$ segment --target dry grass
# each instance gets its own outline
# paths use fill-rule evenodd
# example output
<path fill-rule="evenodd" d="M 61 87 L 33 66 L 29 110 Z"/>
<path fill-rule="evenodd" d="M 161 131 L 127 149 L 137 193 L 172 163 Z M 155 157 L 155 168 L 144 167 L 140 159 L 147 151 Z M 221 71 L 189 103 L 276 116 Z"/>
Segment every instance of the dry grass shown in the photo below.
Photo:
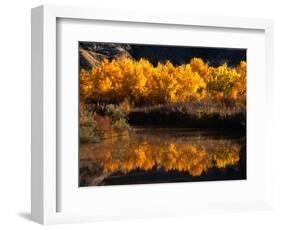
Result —
<path fill-rule="evenodd" d="M 134 108 L 129 115 L 129 123 L 136 125 L 156 125 L 179 126 L 206 128 L 238 129 L 245 130 L 246 124 L 246 106 L 244 101 L 236 101 L 228 99 L 216 101 L 207 100 L 198 102 L 198 101 L 183 103 L 174 103 L 144 107 Z"/>

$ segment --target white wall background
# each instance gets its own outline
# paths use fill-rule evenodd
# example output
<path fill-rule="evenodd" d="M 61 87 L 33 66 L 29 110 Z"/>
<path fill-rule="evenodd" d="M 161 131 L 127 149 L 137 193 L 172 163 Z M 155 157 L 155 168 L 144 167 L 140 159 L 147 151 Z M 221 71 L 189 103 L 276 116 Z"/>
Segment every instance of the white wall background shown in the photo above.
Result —
<path fill-rule="evenodd" d="M 0 59 L 1 66 L 0 79 L 0 98 L 1 102 L 0 123 L 0 180 L 1 184 L 0 195 L 0 229 L 37 229 L 41 226 L 30 221 L 30 99 L 30 9 L 41 4 L 62 4 L 121 9 L 133 9 L 149 11 L 156 10 L 166 12 L 194 14 L 271 18 L 275 20 L 275 84 L 276 100 L 281 99 L 281 71 L 279 64 L 281 60 L 281 18 L 279 1 L 267 0 L 254 1 L 236 0 L 232 1 L 220 0 L 206 0 L 196 1 L 180 0 L 162 1 L 143 0 L 139 1 L 127 0 L 49 0 L 42 1 L 29 0 L 7 0 L 1 2 L 0 15 L 0 26 L 1 30 L 0 39 Z M 278 119 L 281 115 L 280 105 L 275 110 L 276 133 L 275 156 L 275 210 L 268 212 L 240 213 L 228 215 L 209 215 L 181 217 L 175 218 L 121 221 L 68 225 L 50 226 L 46 228 L 59 229 L 152 229 L 169 229 L 173 228 L 188 229 L 277 229 L 281 228 L 281 168 L 279 164 L 281 160 L 281 151 L 278 145 L 280 137 L 279 131 L 281 127 Z"/>

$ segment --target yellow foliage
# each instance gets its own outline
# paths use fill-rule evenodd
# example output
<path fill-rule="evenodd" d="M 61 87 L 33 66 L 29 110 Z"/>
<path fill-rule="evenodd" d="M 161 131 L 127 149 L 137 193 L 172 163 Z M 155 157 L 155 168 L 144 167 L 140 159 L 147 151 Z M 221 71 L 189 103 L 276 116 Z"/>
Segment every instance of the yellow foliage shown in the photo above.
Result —
<path fill-rule="evenodd" d="M 199 58 L 193 58 L 189 63 L 178 66 L 174 66 L 171 62 L 159 63 L 154 67 L 148 60 L 142 58 L 138 62 L 129 58 L 120 58 L 110 61 L 106 59 L 102 61 L 99 67 L 95 67 L 90 71 L 80 70 L 80 91 L 81 99 L 91 99 L 95 101 L 108 101 L 120 103 L 127 99 L 131 103 L 141 104 L 142 103 L 154 104 L 174 102 L 186 102 L 192 100 L 200 100 L 206 97 L 217 98 L 219 94 L 221 97 L 228 97 L 236 99 L 239 96 L 245 96 L 246 92 L 246 62 L 241 61 L 240 65 L 235 68 L 228 67 L 226 64 L 218 67 L 212 67 Z"/>

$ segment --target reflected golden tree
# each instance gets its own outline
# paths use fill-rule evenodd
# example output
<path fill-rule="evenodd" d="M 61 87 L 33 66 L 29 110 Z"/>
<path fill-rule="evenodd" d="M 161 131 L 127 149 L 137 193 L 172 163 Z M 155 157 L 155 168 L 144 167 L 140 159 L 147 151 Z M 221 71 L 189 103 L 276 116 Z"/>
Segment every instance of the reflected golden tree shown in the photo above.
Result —
<path fill-rule="evenodd" d="M 231 140 L 221 139 L 211 139 L 199 137 L 195 138 L 184 137 L 166 137 L 163 135 L 141 135 L 133 134 L 129 137 L 125 137 L 112 139 L 96 144 L 83 144 L 80 149 L 80 168 L 88 168 L 92 173 L 92 177 L 98 177 L 102 175 L 110 175 L 118 172 L 126 174 L 135 170 L 147 170 L 159 169 L 167 171 L 171 171 L 176 170 L 180 172 L 187 172 L 192 176 L 198 176 L 212 168 L 224 168 L 238 163 L 241 146 Z"/>

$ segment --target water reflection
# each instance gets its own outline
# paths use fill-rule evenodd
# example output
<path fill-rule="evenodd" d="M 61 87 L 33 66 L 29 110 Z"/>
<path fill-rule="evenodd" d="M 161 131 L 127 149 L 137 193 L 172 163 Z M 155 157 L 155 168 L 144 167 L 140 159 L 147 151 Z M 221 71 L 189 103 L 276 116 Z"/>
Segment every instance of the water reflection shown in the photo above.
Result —
<path fill-rule="evenodd" d="M 199 177 L 206 173 L 211 169 L 225 170 L 225 168 L 239 166 L 241 152 L 246 138 L 216 134 L 184 129 L 150 128 L 137 128 L 130 136 L 124 136 L 103 141 L 97 144 L 81 144 L 80 149 L 80 186 L 111 184 L 104 182 L 109 178 L 115 178 L 115 183 L 122 177 L 133 177 L 138 173 L 167 172 L 177 172 L 177 175 L 189 177 Z M 153 178 L 150 176 L 143 178 L 143 183 L 150 183 Z M 159 182 L 165 182 L 165 177 L 164 179 Z"/>

